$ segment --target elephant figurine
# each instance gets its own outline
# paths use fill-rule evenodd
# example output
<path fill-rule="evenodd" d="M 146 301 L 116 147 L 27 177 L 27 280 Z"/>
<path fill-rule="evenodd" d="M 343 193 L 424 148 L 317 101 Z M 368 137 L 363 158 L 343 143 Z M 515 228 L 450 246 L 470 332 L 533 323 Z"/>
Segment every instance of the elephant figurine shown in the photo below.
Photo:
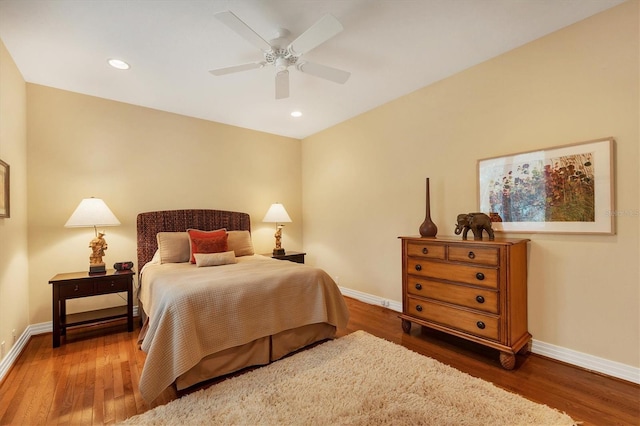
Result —
<path fill-rule="evenodd" d="M 462 231 L 463 235 L 463 240 L 467 240 L 467 235 L 469 230 L 473 231 L 474 240 L 482 240 L 482 234 L 483 230 L 487 232 L 490 240 L 495 240 L 494 233 L 491 224 L 491 220 L 489 216 L 483 213 L 477 212 L 476 213 L 460 214 L 457 217 L 457 222 L 454 234 L 459 235 Z"/>

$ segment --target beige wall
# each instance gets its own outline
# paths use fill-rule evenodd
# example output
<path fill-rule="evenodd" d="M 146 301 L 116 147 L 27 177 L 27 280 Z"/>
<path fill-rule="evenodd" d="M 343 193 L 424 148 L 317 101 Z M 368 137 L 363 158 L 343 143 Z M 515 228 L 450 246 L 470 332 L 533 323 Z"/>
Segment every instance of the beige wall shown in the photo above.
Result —
<path fill-rule="evenodd" d="M 89 245 L 94 229 L 62 227 L 82 198 L 93 196 L 104 199 L 123 225 L 106 229 L 109 246 L 105 259 L 108 266 L 118 261 L 136 260 L 135 227 L 136 215 L 141 212 L 166 209 L 205 208 L 241 211 L 251 214 L 254 243 L 257 253 L 270 252 L 274 246 L 273 225 L 260 222 L 271 203 L 278 201 L 284 204 L 293 220 L 284 230 L 283 246 L 288 249 L 301 249 L 301 141 L 210 122 L 27 83 L 29 239 L 29 259 L 30 323 L 51 322 L 51 291 L 47 281 L 58 272 L 88 270 Z M 80 299 L 69 303 L 69 311 L 122 303 L 118 296 L 104 296 L 97 300 Z"/>
<path fill-rule="evenodd" d="M 29 305 L 28 290 L 27 221 L 27 169 L 26 88 L 25 82 L 1 40 L 0 42 L 0 159 L 10 165 L 10 208 L 11 218 L 0 218 L 0 342 L 5 342 L 4 348 L 0 348 L 0 361 L 6 356 L 14 344 L 13 329 L 18 339 L 29 325 L 28 311 Z"/>
<path fill-rule="evenodd" d="M 431 213 L 441 235 L 453 235 L 456 214 L 477 210 L 476 163 L 478 159 L 612 136 L 617 140 L 615 176 L 617 210 L 624 213 L 616 218 L 617 236 L 548 234 L 508 235 L 531 238 L 529 254 L 529 330 L 537 340 L 636 367 L 640 366 L 639 181 L 639 20 L 638 1 L 631 1 L 422 89 L 303 140 L 303 174 L 304 246 L 310 262 L 326 269 L 344 287 L 396 301 L 401 301 L 401 280 L 400 235 L 416 235 L 424 217 L 425 177 L 431 177 Z"/>

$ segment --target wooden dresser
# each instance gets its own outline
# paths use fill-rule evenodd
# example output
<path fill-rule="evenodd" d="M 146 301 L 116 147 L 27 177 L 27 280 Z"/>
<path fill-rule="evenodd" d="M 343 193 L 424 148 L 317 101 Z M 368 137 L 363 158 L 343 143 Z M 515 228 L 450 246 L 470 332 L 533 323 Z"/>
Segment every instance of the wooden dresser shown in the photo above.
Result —
<path fill-rule="evenodd" d="M 513 369 L 515 365 L 515 354 L 520 351 L 525 352 L 530 350 L 531 335 L 527 328 L 527 240 L 497 239 L 493 241 L 462 240 L 458 238 L 437 238 L 399 237 L 402 241 L 402 282 L 403 298 L 402 329 L 409 334 L 412 322 L 435 329 L 500 350 L 500 362 L 505 369 Z"/>

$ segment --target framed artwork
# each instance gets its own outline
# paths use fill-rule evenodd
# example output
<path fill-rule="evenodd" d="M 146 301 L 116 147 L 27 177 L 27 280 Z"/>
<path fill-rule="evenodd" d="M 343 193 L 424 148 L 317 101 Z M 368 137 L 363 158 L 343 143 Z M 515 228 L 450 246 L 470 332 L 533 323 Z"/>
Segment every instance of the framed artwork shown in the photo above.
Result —
<path fill-rule="evenodd" d="M 614 218 L 613 137 L 598 140 L 493 158 L 478 160 L 478 187 L 480 211 L 489 214 L 493 219 L 492 228 L 499 232 L 534 233 L 544 232 L 557 233 L 614 234 Z"/>
<path fill-rule="evenodd" d="M 10 216 L 10 166 L 6 163 L 0 159 L 0 218 L 9 218 Z"/>

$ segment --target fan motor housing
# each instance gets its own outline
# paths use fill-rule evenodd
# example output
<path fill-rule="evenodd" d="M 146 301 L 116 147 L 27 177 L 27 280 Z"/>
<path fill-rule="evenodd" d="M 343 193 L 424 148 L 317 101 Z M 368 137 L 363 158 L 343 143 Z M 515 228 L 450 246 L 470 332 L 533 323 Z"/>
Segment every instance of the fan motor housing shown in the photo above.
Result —
<path fill-rule="evenodd" d="M 265 63 L 276 66 L 279 71 L 287 68 L 288 66 L 295 65 L 298 59 L 296 56 L 290 56 L 288 50 L 284 48 L 278 48 L 269 52 L 265 52 L 264 55 Z"/>

